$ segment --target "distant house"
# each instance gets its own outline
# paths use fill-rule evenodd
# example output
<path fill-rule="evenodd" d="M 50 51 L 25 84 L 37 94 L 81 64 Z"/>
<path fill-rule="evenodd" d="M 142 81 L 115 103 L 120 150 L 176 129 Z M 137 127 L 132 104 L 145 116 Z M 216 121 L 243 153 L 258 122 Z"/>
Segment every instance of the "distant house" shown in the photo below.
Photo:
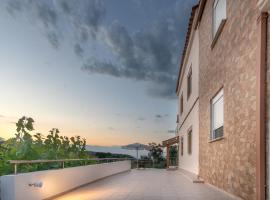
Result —
<path fill-rule="evenodd" d="M 268 15 L 270 8 L 270 0 L 200 0 L 197 6 L 193 7 L 187 33 L 177 86 L 177 94 L 179 98 L 179 107 L 177 125 L 179 140 L 179 168 L 196 174 L 207 183 L 238 197 L 249 200 L 261 200 L 270 199 L 269 179 L 270 151 L 269 139 L 270 135 L 270 22 Z"/>

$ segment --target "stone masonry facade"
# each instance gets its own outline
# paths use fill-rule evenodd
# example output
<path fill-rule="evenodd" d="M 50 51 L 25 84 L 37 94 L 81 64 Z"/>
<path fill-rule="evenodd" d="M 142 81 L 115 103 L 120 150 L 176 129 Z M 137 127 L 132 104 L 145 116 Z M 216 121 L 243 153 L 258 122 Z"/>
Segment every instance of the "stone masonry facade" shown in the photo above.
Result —
<path fill-rule="evenodd" d="M 252 0 L 227 0 L 227 20 L 221 33 L 212 50 L 211 48 L 212 38 L 212 10 L 213 0 L 207 0 L 205 7 L 199 26 L 199 53 L 200 66 L 199 69 L 199 99 L 200 97 L 199 107 L 200 111 L 199 116 L 200 139 L 199 152 L 199 165 L 200 167 L 199 176 L 207 182 L 234 195 L 248 200 L 252 200 L 256 199 L 256 78 L 257 56 L 257 19 L 259 15 L 259 11 L 256 6 L 256 2 Z M 221 88 L 223 88 L 224 94 L 224 138 L 218 141 L 210 142 L 210 101 Z M 270 97 L 269 86 L 268 88 L 268 106 Z M 268 111 L 268 121 L 270 117 Z M 268 78 L 270 76 L 268 70 Z"/>

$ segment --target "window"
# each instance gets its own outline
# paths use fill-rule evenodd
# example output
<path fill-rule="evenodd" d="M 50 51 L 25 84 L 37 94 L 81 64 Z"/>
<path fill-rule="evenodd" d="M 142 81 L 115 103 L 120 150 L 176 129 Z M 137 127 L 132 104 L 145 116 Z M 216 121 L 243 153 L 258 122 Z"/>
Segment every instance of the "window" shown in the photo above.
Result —
<path fill-rule="evenodd" d="M 190 67 L 190 70 L 188 74 L 187 81 L 187 99 L 188 99 L 192 91 L 192 70 Z"/>
<path fill-rule="evenodd" d="M 226 19 L 226 0 L 215 0 L 213 6 L 213 37 L 215 36 L 219 28 L 219 27 L 222 23 L 222 21 Z"/>
<path fill-rule="evenodd" d="M 184 142 L 184 138 L 182 136 L 180 141 L 181 143 L 181 156 L 183 156 L 183 151 L 184 147 L 183 149 Z"/>
<path fill-rule="evenodd" d="M 187 134 L 188 138 L 188 154 L 192 154 L 192 130 L 191 128 L 188 132 L 188 136 Z"/>
<path fill-rule="evenodd" d="M 180 100 L 180 114 L 184 113 L 183 112 L 183 95 L 182 93 Z"/>
<path fill-rule="evenodd" d="M 223 129 L 224 121 L 223 96 L 223 90 L 224 89 L 220 90 L 216 96 L 212 99 L 211 104 L 211 138 L 212 140 L 223 137 Z"/>

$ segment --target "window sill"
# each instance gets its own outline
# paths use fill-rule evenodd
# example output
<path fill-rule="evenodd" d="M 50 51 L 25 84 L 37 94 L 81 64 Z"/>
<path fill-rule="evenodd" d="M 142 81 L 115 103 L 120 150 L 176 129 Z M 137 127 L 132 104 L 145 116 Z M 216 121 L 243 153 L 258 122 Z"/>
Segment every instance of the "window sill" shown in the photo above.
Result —
<path fill-rule="evenodd" d="M 211 48 L 212 49 L 213 49 L 222 31 L 224 27 L 227 20 L 225 19 L 223 19 L 220 24 L 218 29 L 212 41 Z"/>
<path fill-rule="evenodd" d="M 208 141 L 208 143 L 211 143 L 219 141 L 225 139 L 224 137 L 218 137 L 220 138 L 213 139 Z"/>

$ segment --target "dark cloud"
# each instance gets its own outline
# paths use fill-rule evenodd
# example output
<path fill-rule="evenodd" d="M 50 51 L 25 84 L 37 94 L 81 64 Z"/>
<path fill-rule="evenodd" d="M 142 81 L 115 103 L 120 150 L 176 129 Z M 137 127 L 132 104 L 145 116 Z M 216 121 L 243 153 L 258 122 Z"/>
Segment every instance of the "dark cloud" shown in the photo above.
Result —
<path fill-rule="evenodd" d="M 57 35 L 58 34 L 56 34 L 53 32 L 48 32 L 47 35 L 48 40 L 51 45 L 55 48 L 58 49 L 59 47 L 59 39 Z"/>
<path fill-rule="evenodd" d="M 8 2 L 6 7 L 9 13 L 13 15 L 18 11 L 21 11 L 22 7 L 22 5 L 20 1 L 14 0 L 12 1 L 10 1 Z"/>
<path fill-rule="evenodd" d="M 92 73 L 106 74 L 117 77 L 121 77 L 153 82 L 159 86 L 148 89 L 149 94 L 154 96 L 169 97 L 175 97 L 174 91 L 176 82 L 177 66 L 173 59 L 173 55 L 178 47 L 174 45 L 171 40 L 169 44 L 166 40 L 161 40 L 161 34 L 152 33 L 144 33 L 142 32 L 132 35 L 126 30 L 127 29 L 115 21 L 108 30 L 106 36 L 107 36 L 106 40 L 113 53 L 119 58 L 120 64 L 116 64 L 104 61 L 95 61 L 91 60 L 90 62 L 84 64 L 83 69 Z"/>
<path fill-rule="evenodd" d="M 193 5 L 193 1 L 181 1 L 182 5 L 177 4 L 178 10 L 171 13 L 167 13 L 154 23 L 153 26 L 137 32 L 131 33 L 127 31 L 127 29 L 118 22 L 112 23 L 110 27 L 105 30 L 105 40 L 108 46 L 116 57 L 118 58 L 119 63 L 115 63 L 108 61 L 91 61 L 84 64 L 83 69 L 92 73 L 105 74 L 117 77 L 122 77 L 142 81 L 148 81 L 152 83 L 152 87 L 148 88 L 147 93 L 152 96 L 167 98 L 175 98 L 175 88 L 177 77 L 179 57 L 182 42 L 183 42 L 191 6 Z M 179 15 L 181 12 L 181 18 Z M 187 9 L 182 9 L 186 7 Z"/>
<path fill-rule="evenodd" d="M 175 130 L 169 130 L 166 132 L 171 133 L 175 133 Z"/>
<path fill-rule="evenodd" d="M 76 31 L 75 35 L 78 35 L 78 38 L 80 38 L 82 42 L 86 42 L 89 37 L 90 36 L 94 38 L 96 38 L 96 37 L 105 17 L 106 12 L 103 0 L 99 0 L 83 1 L 79 3 L 78 2 L 77 0 L 73 0 L 67 1 L 62 0 L 61 2 L 60 0 L 60 6 L 64 13 L 68 15 L 71 24 L 75 27 Z"/>
<path fill-rule="evenodd" d="M 158 114 L 154 116 L 156 117 L 155 118 L 159 119 L 163 118 L 163 116 L 159 114 Z"/>
<path fill-rule="evenodd" d="M 140 117 L 136 120 L 141 121 L 145 121 L 146 119 L 142 117 Z"/>
<path fill-rule="evenodd" d="M 78 44 L 78 43 L 74 45 L 74 51 L 77 56 L 82 57 L 84 52 L 84 51 L 80 44 Z"/>
<path fill-rule="evenodd" d="M 56 26 L 57 19 L 57 15 L 55 10 L 53 8 L 46 4 L 41 4 L 37 5 L 38 16 L 39 18 L 46 27 L 52 26 Z"/>
<path fill-rule="evenodd" d="M 69 3 L 65 0 L 61 0 L 63 1 L 59 1 L 60 6 L 62 9 L 66 14 L 70 14 L 71 10 Z"/>

